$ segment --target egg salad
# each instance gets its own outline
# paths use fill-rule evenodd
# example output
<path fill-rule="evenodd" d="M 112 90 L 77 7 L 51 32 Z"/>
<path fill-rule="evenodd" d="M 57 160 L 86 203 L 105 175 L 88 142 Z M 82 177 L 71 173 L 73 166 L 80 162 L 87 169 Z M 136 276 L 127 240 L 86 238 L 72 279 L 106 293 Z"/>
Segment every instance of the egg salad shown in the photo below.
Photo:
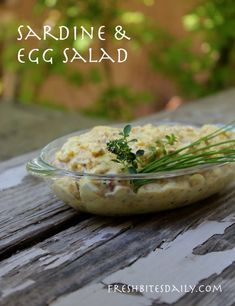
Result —
<path fill-rule="evenodd" d="M 234 176 L 234 166 L 230 162 L 234 156 L 234 133 L 230 130 L 218 130 L 218 126 L 212 125 L 205 125 L 201 127 L 174 125 L 159 125 L 147 124 L 142 126 L 127 126 L 123 129 L 109 126 L 98 126 L 85 133 L 69 138 L 55 155 L 53 164 L 58 168 L 67 170 L 78 175 L 55 178 L 52 188 L 58 196 L 78 210 L 103 215 L 122 215 L 146 213 L 179 207 L 193 203 L 210 196 L 224 189 L 232 180 Z M 155 180 L 151 175 L 157 173 L 163 173 Z M 143 178 L 135 179 L 135 175 L 143 175 Z M 144 174 L 151 176 L 149 180 Z"/>

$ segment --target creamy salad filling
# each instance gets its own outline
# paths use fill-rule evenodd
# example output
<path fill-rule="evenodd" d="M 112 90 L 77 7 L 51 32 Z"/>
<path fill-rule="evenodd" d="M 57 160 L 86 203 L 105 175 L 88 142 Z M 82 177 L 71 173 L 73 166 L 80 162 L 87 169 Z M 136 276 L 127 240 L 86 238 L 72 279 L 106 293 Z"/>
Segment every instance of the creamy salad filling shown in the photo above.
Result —
<path fill-rule="evenodd" d="M 182 175 L 177 177 L 158 179 L 140 185 L 138 189 L 133 189 L 133 182 L 129 180 L 111 179 L 93 179 L 87 175 L 81 178 L 64 177 L 56 180 L 52 186 L 57 195 L 78 210 L 105 215 L 118 215 L 138 213 L 146 213 L 186 205 L 207 197 L 225 188 L 234 176 L 234 167 L 231 163 L 204 170 L 199 170 L 192 174 Z M 86 133 L 69 138 L 55 156 L 54 165 L 57 167 L 81 173 L 102 174 L 123 174 L 130 172 L 130 167 L 118 159 L 116 155 L 108 148 L 107 144 L 122 137 L 122 129 L 114 127 L 98 126 Z M 176 151 L 207 135 L 216 131 L 219 127 L 212 125 L 205 125 L 199 128 L 190 126 L 172 125 L 163 125 L 157 126 L 150 124 L 135 126 L 128 131 L 128 146 L 136 158 L 134 171 L 140 171 L 153 160 L 157 160 L 165 155 Z M 223 143 L 230 139 L 234 139 L 234 132 L 225 131 L 210 139 L 196 145 L 198 149 L 206 145 L 212 145 L 218 143 L 222 143 L 219 148 L 226 149 L 228 145 Z M 196 149 L 192 146 L 191 150 Z"/>

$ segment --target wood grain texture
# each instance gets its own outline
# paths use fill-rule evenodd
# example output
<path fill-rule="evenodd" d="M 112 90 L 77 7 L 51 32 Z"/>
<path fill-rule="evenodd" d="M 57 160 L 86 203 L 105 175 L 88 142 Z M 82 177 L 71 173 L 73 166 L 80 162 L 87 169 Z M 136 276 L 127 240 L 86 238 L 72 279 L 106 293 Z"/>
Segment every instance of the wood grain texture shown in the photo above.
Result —
<path fill-rule="evenodd" d="M 176 306 L 181 306 L 190 305 L 193 300 L 193 305 L 198 306 L 204 305 L 207 306 L 211 305 L 216 306 L 227 305 L 231 306 L 235 304 L 235 294 L 234 290 L 235 276 L 235 261 L 219 275 L 213 275 L 207 279 L 202 280 L 197 286 L 204 285 L 217 286 L 217 288 L 220 284 L 222 288 L 222 292 L 216 292 L 208 294 L 209 293 L 205 292 L 198 294 L 197 292 L 193 293 L 187 294 L 174 304 L 170 304 Z M 151 306 L 156 306 L 159 304 L 154 304 Z"/>
<path fill-rule="evenodd" d="M 26 175 L 24 171 L 25 162 L 37 154 L 35 152 L 0 163 L 0 301 L 0 305 L 47 305 L 51 303 L 56 306 L 63 305 L 77 305 L 77 301 L 85 285 L 92 284 L 99 287 L 102 292 L 104 286 L 102 281 L 121 269 L 133 266 L 141 259 L 149 256 L 155 250 L 160 250 L 167 242 L 172 243 L 184 234 L 193 230 L 202 224 L 210 222 L 225 222 L 228 218 L 231 223 L 223 232 L 212 231 L 211 235 L 194 247 L 191 252 L 192 256 L 205 256 L 209 254 L 228 254 L 235 247 L 234 232 L 235 191 L 234 186 L 219 196 L 215 196 L 192 206 L 154 215 L 118 219 L 93 217 L 89 215 L 79 214 L 54 197 L 46 186 L 44 182 Z M 173 112 L 165 112 L 140 120 L 145 123 L 157 120 L 174 120 L 188 123 L 221 122 L 227 122 L 234 118 L 235 104 L 235 90 L 231 90 L 209 98 L 187 105 Z M 172 304 L 188 306 L 193 299 L 193 305 L 219 305 L 218 301 L 224 301 L 226 306 L 235 303 L 235 297 L 231 285 L 235 280 L 234 265 L 224 257 L 225 269 L 202 280 L 198 283 L 215 284 L 222 282 L 225 290 L 219 294 L 210 295 L 206 294 L 186 294 Z M 143 298 L 141 302 L 154 305 L 165 305 L 170 304 L 154 299 L 150 301 Z M 120 300 L 111 297 L 112 306 Z M 70 296 L 74 291 L 76 298 L 75 303 Z M 138 306 L 136 299 L 131 306 Z M 94 303 L 98 303 L 94 293 Z M 192 261 L 192 267 L 198 267 Z"/>
<path fill-rule="evenodd" d="M 188 123 L 196 123 L 200 124 L 211 123 L 223 123 L 229 122 L 234 120 L 235 112 L 235 88 L 233 89 L 227 90 L 211 96 L 184 105 L 173 111 L 164 111 L 138 120 L 138 122 L 146 122 L 157 119 L 170 120 L 178 121 Z"/>
<path fill-rule="evenodd" d="M 8 256 L 24 247 L 50 236 L 59 231 L 76 223 L 81 219 L 84 219 L 85 215 L 80 215 L 72 209 L 64 205 L 64 203 L 55 198 L 43 181 L 27 175 L 24 163 L 19 165 L 19 159 L 15 159 L 4 163 L 0 166 L 0 255 L 0 259 Z M 22 158 L 23 161 L 31 155 Z"/>
<path fill-rule="evenodd" d="M 62 136 L 77 130 L 87 128 L 94 125 L 103 124 L 108 121 L 107 120 L 95 118 L 90 118 L 82 115 L 77 112 L 63 111 L 52 109 L 48 109 L 38 105 L 30 105 L 14 104 L 7 101 L 0 101 L 0 161 L 17 155 L 29 152 L 45 145 L 52 140 L 60 136 Z"/>
<path fill-rule="evenodd" d="M 93 218 L 84 221 L 73 227 L 59 233 L 52 238 L 38 244 L 1 262 L 0 271 L 4 272 L 1 282 L 1 305 L 14 305 L 17 300 L 17 305 L 28 305 L 31 301 L 32 305 L 46 305 L 63 295 L 76 290 L 91 282 L 100 281 L 106 276 L 135 262 L 161 246 L 163 242 L 175 241 L 177 236 L 194 228 L 202 223 L 215 220 L 221 223 L 227 217 L 233 216 L 235 205 L 234 196 L 235 192 L 234 187 L 219 197 L 214 197 L 193 206 L 159 214 L 125 219 Z M 30 284 L 18 292 L 17 288 L 23 284 Z"/>

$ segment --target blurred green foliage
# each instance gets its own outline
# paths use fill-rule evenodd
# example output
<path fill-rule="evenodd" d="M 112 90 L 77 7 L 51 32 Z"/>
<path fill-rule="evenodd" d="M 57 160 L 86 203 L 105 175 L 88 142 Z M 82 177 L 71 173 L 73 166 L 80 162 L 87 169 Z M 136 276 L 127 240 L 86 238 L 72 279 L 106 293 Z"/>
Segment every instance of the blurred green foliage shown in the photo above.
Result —
<path fill-rule="evenodd" d="M 183 96 L 195 98 L 210 94 L 225 88 L 235 85 L 235 75 L 234 71 L 235 67 L 235 6 L 233 0 L 203 0 L 190 12 L 184 16 L 182 21 L 185 28 L 191 35 L 186 39 L 179 41 L 170 34 L 165 42 L 157 45 L 151 55 L 151 59 L 154 69 L 163 73 L 174 80 L 179 87 Z M 199 49 L 193 46 L 193 40 L 198 39 L 202 42 Z"/>
<path fill-rule="evenodd" d="M 233 0 L 203 0 L 190 12 L 182 17 L 182 24 L 189 33 L 188 38 L 179 39 L 163 29 L 140 11 L 134 11 L 124 8 L 122 0 L 65 0 L 37 0 L 34 10 L 35 16 L 47 16 L 47 21 L 52 22 L 55 26 L 64 25 L 70 27 L 82 25 L 86 27 L 105 25 L 108 31 L 108 39 L 114 44 L 124 44 L 114 40 L 111 30 L 118 24 L 122 24 L 128 34 L 132 39 L 128 44 L 136 53 L 143 50 L 147 53 L 151 66 L 156 73 L 164 75 L 172 79 L 177 86 L 181 95 L 186 98 L 197 98 L 231 86 L 235 84 L 235 76 L 234 72 L 235 60 L 235 6 Z M 8 47 L 3 49 L 3 63 L 7 69 L 15 72 L 19 77 L 16 93 L 18 99 L 25 102 L 38 102 L 43 81 L 51 75 L 59 75 L 78 88 L 85 85 L 91 84 L 98 87 L 101 93 L 91 108 L 86 110 L 86 113 L 118 119 L 129 119 L 133 114 L 133 109 L 141 103 L 149 103 L 157 99 L 149 92 L 138 92 L 128 84 L 116 86 L 112 73 L 111 64 L 107 63 L 81 71 L 76 68 L 64 64 L 56 58 L 65 47 L 74 47 L 81 52 L 85 52 L 91 45 L 91 40 L 75 41 L 71 38 L 65 41 L 56 41 L 52 39 L 41 41 L 38 45 L 42 50 L 46 48 L 52 48 L 59 54 L 54 54 L 54 61 L 53 65 L 43 62 L 38 65 L 28 62 L 24 65 L 17 63 L 16 56 L 19 46 L 15 41 L 15 30 L 20 22 L 16 20 L 1 26 L 0 39 Z M 154 4 L 154 0 L 136 0 L 149 7 Z M 101 47 L 106 48 L 106 41 L 94 41 Z M 52 103 L 45 101 L 47 105 Z"/>

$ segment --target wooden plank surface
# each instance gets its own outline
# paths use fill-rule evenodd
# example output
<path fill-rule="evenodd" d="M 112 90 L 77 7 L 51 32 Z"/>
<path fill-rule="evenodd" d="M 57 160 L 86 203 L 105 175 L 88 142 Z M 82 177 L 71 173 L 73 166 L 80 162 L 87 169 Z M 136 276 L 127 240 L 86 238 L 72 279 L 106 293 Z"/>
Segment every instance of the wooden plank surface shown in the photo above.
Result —
<path fill-rule="evenodd" d="M 76 305 L 79 299 L 79 305 L 97 305 L 99 298 L 101 305 L 107 300 L 107 304 L 128 305 L 165 305 L 169 304 L 186 305 L 193 299 L 193 305 L 221 305 L 222 300 L 227 306 L 235 303 L 234 291 L 231 285 L 235 280 L 234 264 L 235 258 L 234 224 L 235 220 L 235 196 L 234 186 L 222 194 L 189 207 L 148 216 L 115 219 L 109 218 L 100 218 L 77 213 L 53 196 L 42 181 L 27 175 L 25 171 L 25 162 L 37 153 L 33 153 L 0 163 L 0 271 L 0 305 Z M 174 112 L 168 112 L 143 119 L 143 122 L 162 119 L 196 123 L 211 122 L 226 122 L 234 119 L 235 97 L 235 89 L 214 97 L 187 105 Z M 173 295 L 155 294 L 154 296 L 147 294 L 131 294 L 107 293 L 107 285 L 111 283 L 127 283 L 150 280 L 161 283 L 171 280 L 174 275 L 183 281 L 186 274 L 188 284 L 223 284 L 224 290 L 220 293 L 192 293 Z M 148 271 L 149 278 L 144 278 L 144 271 Z M 175 265 L 168 267 L 168 263 L 173 263 L 176 259 Z M 167 269 L 161 270 L 165 263 Z M 200 265 L 205 262 L 206 267 Z M 177 253 L 177 245 L 180 249 Z"/>
<path fill-rule="evenodd" d="M 17 159 L 12 161 L 12 167 L 8 161 L 8 167 L 3 163 L 0 169 L 0 228 L 0 258 L 4 258 L 24 247 L 35 242 L 55 233 L 79 220 L 79 218 L 84 218 L 84 216 L 80 216 L 73 210 L 66 206 L 52 195 L 44 182 L 36 178 L 28 176 L 25 167 L 25 163 L 17 165 Z"/>
<path fill-rule="evenodd" d="M 215 234 L 223 236 L 235 222 L 235 216 L 234 212 L 235 204 L 234 197 L 235 193 L 234 186 L 219 197 L 214 197 L 193 206 L 150 216 L 116 219 L 92 217 L 49 238 L 4 260 L 0 264 L 1 286 L 1 305 L 27 305 L 33 301 L 33 305 L 46 305 L 52 302 L 68 306 L 69 296 L 62 298 L 55 302 L 60 296 L 77 290 L 87 284 L 96 281 L 97 285 L 92 285 L 91 289 L 100 288 L 94 295 L 89 294 L 88 299 L 84 297 L 84 288 L 77 292 L 76 299 L 80 301 L 78 306 L 89 305 L 95 305 L 100 298 L 108 298 L 110 303 L 113 298 L 107 291 L 103 284 L 143 282 L 165 283 L 180 281 L 192 285 L 216 273 L 220 275 L 224 269 L 228 268 L 235 259 L 235 242 L 229 238 L 230 248 L 214 252 L 208 249 L 204 255 L 197 255 L 197 249 L 205 242 L 210 245 L 208 241 Z M 146 296 L 146 305 L 151 305 L 153 299 Z M 134 305 L 142 305 L 143 300 L 138 301 L 137 295 Z M 192 259 L 193 249 L 195 254 Z M 204 259 L 208 254 L 212 255 Z M 128 301 L 128 296 L 124 295 Z"/>
<path fill-rule="evenodd" d="M 44 107 L 37 105 L 26 105 L 10 103 L 9 101 L 0 101 L 0 160 L 4 160 L 17 155 L 29 152 L 45 145 L 50 141 L 56 138 L 80 129 L 88 128 L 94 125 L 101 124 L 108 121 L 103 119 L 92 118 L 82 115 L 77 112 L 65 111 L 61 111 Z"/>

